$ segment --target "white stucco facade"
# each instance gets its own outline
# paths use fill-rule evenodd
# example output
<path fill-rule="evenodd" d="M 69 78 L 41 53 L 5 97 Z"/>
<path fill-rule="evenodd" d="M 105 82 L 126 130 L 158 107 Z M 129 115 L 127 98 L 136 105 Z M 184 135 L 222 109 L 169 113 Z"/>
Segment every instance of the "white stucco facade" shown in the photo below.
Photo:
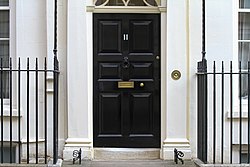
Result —
<path fill-rule="evenodd" d="M 197 78 L 196 74 L 197 70 L 197 62 L 201 60 L 202 28 L 202 18 L 201 9 L 202 5 L 200 0 L 162 0 L 160 6 L 154 9 L 135 9 L 131 8 L 119 9 L 115 7 L 107 9 L 99 7 L 95 7 L 92 0 L 58 0 L 58 57 L 60 65 L 59 110 L 59 149 L 60 157 L 66 160 L 72 159 L 72 151 L 76 149 L 82 148 L 83 152 L 82 158 L 95 159 L 95 149 L 93 145 L 93 27 L 93 13 L 159 13 L 161 17 L 161 129 L 161 147 L 159 150 L 159 158 L 164 159 L 173 159 L 173 149 L 177 148 L 185 153 L 185 159 L 197 158 Z M 53 32 L 54 14 L 54 2 L 51 0 L 10 0 L 11 4 L 11 43 L 10 54 L 16 61 L 19 56 L 24 63 L 28 56 L 33 63 L 37 56 L 40 60 L 47 56 L 48 62 L 48 66 L 52 68 L 54 31 Z M 237 46 L 237 3 L 233 0 L 206 0 L 206 57 L 208 61 L 208 69 L 212 71 L 212 64 L 214 60 L 228 62 L 232 60 L 238 61 L 236 44 Z M 178 81 L 171 78 L 171 72 L 178 69 L 181 73 L 181 77 Z M 26 111 L 26 104 L 24 100 L 21 110 Z M 22 138 L 25 144 L 26 133 L 24 129 Z M 48 77 L 48 81 L 49 87 L 54 82 Z M 24 111 L 21 119 L 25 122 L 26 116 Z M 52 111 L 52 107 L 47 109 Z M 209 137 L 208 142 L 212 142 Z M 22 94 L 24 99 L 26 95 Z"/>

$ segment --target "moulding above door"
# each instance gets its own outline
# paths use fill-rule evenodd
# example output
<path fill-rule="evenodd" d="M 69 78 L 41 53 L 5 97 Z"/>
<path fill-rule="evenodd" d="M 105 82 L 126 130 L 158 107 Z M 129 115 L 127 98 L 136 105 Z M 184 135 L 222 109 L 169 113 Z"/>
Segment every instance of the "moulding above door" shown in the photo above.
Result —
<path fill-rule="evenodd" d="M 86 10 L 87 12 L 100 13 L 158 13 L 167 12 L 167 8 L 162 6 L 154 7 L 135 6 L 86 6 Z"/>
<path fill-rule="evenodd" d="M 104 0 L 106 1 L 100 0 L 101 1 L 97 0 L 94 0 L 94 4 L 97 6 L 152 6 L 150 7 L 156 6 L 160 6 L 161 2 L 161 0 L 135 0 L 137 1 L 129 0 L 123 0 L 112 2 L 109 0 Z"/>

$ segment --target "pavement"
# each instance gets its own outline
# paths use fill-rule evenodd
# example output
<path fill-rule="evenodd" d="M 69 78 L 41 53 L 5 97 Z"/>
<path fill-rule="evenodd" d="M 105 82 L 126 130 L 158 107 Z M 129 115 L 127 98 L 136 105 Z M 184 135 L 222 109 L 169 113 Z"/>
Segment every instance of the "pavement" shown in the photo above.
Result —
<path fill-rule="evenodd" d="M 76 164 L 73 164 L 71 160 L 71 162 L 67 161 L 62 163 L 62 167 L 180 167 L 196 167 L 196 165 L 191 161 L 184 161 L 184 162 L 183 166 L 180 162 L 180 164 L 176 164 L 172 161 L 154 160 L 140 160 L 121 161 L 97 161 L 93 160 L 95 161 L 82 161 L 80 166 L 79 162 L 76 162 Z"/>

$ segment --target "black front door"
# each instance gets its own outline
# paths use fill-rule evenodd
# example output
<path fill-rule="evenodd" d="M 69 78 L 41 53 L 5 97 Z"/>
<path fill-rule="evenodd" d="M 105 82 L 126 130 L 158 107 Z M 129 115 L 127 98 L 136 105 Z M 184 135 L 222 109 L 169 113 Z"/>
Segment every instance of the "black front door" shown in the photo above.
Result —
<path fill-rule="evenodd" d="M 160 16 L 157 14 L 94 14 L 94 70 L 94 93 L 94 147 L 111 147 L 156 148 L 160 147 L 160 23 Z"/>

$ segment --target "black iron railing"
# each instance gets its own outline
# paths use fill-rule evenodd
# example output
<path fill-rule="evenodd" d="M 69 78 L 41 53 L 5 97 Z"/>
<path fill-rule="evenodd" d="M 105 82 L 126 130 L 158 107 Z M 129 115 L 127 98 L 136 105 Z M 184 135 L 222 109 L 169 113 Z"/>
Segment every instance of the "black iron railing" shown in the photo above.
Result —
<path fill-rule="evenodd" d="M 22 68 L 20 57 L 17 61 L 17 68 L 13 69 L 13 61 L 10 57 L 9 64 L 9 68 L 2 68 L 3 60 L 0 58 L 0 87 L 1 109 L 0 108 L 1 116 L 1 139 L 0 143 L 1 159 L 1 163 L 7 162 L 4 159 L 4 147 L 8 147 L 10 149 L 9 160 L 10 163 L 15 162 L 20 163 L 24 163 L 24 159 L 26 159 L 26 164 L 30 163 L 31 158 L 35 160 L 34 163 L 38 164 L 40 158 L 44 159 L 43 163 L 48 164 L 48 157 L 53 158 L 54 165 L 58 159 L 58 89 L 59 65 L 56 55 L 54 58 L 54 69 L 47 69 L 47 61 L 45 57 L 43 67 L 39 69 L 38 60 L 36 57 L 34 66 L 30 67 L 30 60 L 28 57 L 26 63 L 26 68 Z M 49 80 L 54 81 L 51 83 L 53 90 L 51 95 L 53 98 L 48 98 L 48 76 L 53 77 Z M 9 112 L 6 119 L 6 114 L 4 110 L 6 100 L 9 100 Z M 51 102 L 53 111 L 48 111 L 48 100 L 51 100 Z M 50 149 L 54 154 L 48 156 L 48 145 L 54 147 Z M 18 157 L 13 160 L 13 152 L 18 149 Z M 15 121 L 13 116 L 14 110 L 13 106 L 16 106 L 17 113 Z M 32 142 L 35 146 L 35 152 L 30 146 Z M 48 130 L 48 124 L 51 124 L 52 129 Z M 52 132 L 51 138 L 48 137 L 48 132 Z M 9 87 L 4 87 L 4 83 L 8 83 Z M 48 122 L 48 118 L 52 118 L 53 122 Z M 7 75 L 9 76 L 6 81 L 3 77 Z M 23 120 L 21 113 L 24 113 L 25 117 Z M 5 124 L 9 124 L 9 130 L 6 129 L 7 125 Z M 17 149 L 14 150 L 13 146 L 17 145 Z M 42 140 L 44 143 L 42 147 L 40 143 Z M 22 152 L 25 148 L 26 145 L 26 153 Z M 26 138 L 25 143 L 21 140 Z M 6 139 L 6 134 L 10 135 Z M 26 126 L 25 130 L 21 127 Z M 30 131 L 35 132 L 31 135 Z M 12 105 L 14 101 L 16 105 Z M 44 155 L 40 154 L 44 151 Z M 13 140 L 13 135 L 16 136 Z M 22 135 L 26 133 L 26 136 Z M 35 141 L 31 141 L 33 138 Z M 22 156 L 26 154 L 26 157 Z M 21 110 L 27 108 L 23 111 Z M 8 88 L 8 90 L 4 89 Z"/>
<path fill-rule="evenodd" d="M 222 164 L 227 163 L 231 164 L 240 163 L 250 163 L 250 62 L 248 62 L 248 67 L 243 68 L 241 61 L 233 68 L 233 64 L 231 61 L 226 67 L 224 62 L 218 63 L 214 62 L 212 72 L 207 72 L 207 63 L 205 59 L 198 63 L 197 84 L 197 90 L 198 96 L 197 100 L 198 130 L 198 145 L 197 150 L 199 159 L 206 163 L 220 163 Z M 242 158 L 242 153 L 247 154 L 247 160 L 243 161 Z M 243 107 L 243 99 L 244 101 L 244 105 L 248 107 Z M 243 112 L 246 113 L 243 118 Z M 218 70 L 217 66 L 221 66 Z M 211 133 L 207 133 L 209 129 Z M 211 158 L 207 158 L 209 154 Z"/>
<path fill-rule="evenodd" d="M 206 76 L 207 68 L 207 62 L 204 58 L 201 62 L 198 62 L 198 74 L 202 74 L 203 75 L 198 75 L 197 82 L 198 87 L 197 88 L 198 96 L 197 94 L 198 100 L 198 137 L 197 141 L 198 147 L 197 154 L 198 152 L 198 158 L 204 162 L 207 162 L 207 74 Z"/>

